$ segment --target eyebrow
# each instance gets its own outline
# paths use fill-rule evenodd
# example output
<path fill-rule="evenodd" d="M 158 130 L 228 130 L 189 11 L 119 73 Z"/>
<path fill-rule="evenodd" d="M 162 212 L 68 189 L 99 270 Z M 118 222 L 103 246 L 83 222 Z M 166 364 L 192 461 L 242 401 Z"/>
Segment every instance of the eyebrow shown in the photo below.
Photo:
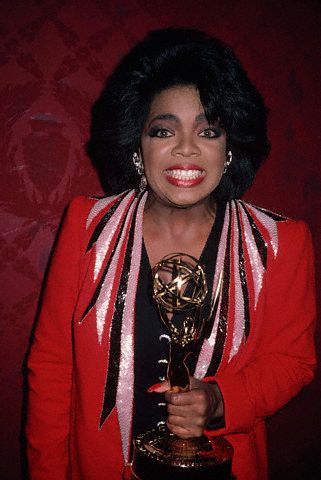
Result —
<path fill-rule="evenodd" d="M 160 114 L 153 117 L 149 123 L 149 126 L 153 121 L 158 120 L 172 120 L 176 122 L 179 122 L 179 118 L 175 115 L 170 113 L 163 113 L 165 114 Z M 202 114 L 197 115 L 195 119 L 197 123 L 204 121 L 204 120 L 207 121 L 206 115 L 204 113 L 200 113 Z"/>
<path fill-rule="evenodd" d="M 160 114 L 155 116 L 150 120 L 149 125 L 154 121 L 157 120 L 172 120 L 177 122 L 179 121 L 176 115 L 169 113 L 163 113 L 165 114 Z"/>

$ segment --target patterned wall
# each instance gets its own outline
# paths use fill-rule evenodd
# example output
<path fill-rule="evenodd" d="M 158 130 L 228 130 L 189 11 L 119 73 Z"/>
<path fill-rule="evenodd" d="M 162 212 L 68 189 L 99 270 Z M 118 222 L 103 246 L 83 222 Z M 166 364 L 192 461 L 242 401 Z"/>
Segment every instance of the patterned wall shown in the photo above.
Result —
<path fill-rule="evenodd" d="M 321 173 L 317 140 L 320 135 L 317 120 L 320 80 L 318 49 L 320 45 L 320 3 L 312 0 L 244 0 L 240 1 L 198 0 L 2 0 L 0 8 L 0 61 L 1 65 L 0 90 L 0 166 L 1 238 L 0 270 L 1 294 L 0 347 L 1 366 L 0 379 L 1 390 L 0 420 L 1 424 L 0 449 L 1 453 L 0 478 L 8 480 L 22 479 L 19 463 L 21 417 L 25 403 L 23 393 L 23 363 L 27 350 L 46 264 L 62 212 L 72 197 L 79 194 L 95 194 L 101 192 L 97 177 L 84 152 L 88 129 L 91 105 L 100 90 L 105 78 L 122 54 L 149 29 L 175 25 L 199 27 L 219 36 L 234 47 L 265 97 L 271 110 L 270 135 L 273 147 L 270 159 L 259 173 L 256 184 L 248 194 L 247 199 L 297 218 L 304 218 L 311 226 L 317 247 L 321 242 L 320 215 Z M 316 381 L 269 422 L 269 433 L 273 479 L 321 479 L 319 446 L 321 442 L 320 407 L 320 382 Z M 320 248 L 317 248 L 317 273 L 320 279 Z"/>

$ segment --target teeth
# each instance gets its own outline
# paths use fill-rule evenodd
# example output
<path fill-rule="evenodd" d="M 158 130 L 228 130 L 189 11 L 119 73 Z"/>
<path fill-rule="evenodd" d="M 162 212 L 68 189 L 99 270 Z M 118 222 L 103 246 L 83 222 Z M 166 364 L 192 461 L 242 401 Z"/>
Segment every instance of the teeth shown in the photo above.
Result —
<path fill-rule="evenodd" d="M 166 174 L 176 179 L 183 180 L 192 180 L 198 178 L 203 175 L 203 171 L 199 170 L 187 170 L 175 169 L 173 170 L 165 170 Z"/>

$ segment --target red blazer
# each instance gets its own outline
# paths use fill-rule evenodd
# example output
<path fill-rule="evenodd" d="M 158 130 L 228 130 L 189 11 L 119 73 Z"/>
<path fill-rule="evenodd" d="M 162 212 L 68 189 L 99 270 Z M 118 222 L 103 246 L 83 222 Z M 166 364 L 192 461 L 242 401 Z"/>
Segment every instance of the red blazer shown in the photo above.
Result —
<path fill-rule="evenodd" d="M 94 207 L 97 200 L 80 197 L 72 202 L 62 228 L 51 264 L 41 312 L 29 360 L 29 410 L 27 426 L 28 454 L 31 480 L 62 480 L 67 478 L 93 480 L 121 480 L 125 463 L 122 452 L 122 439 L 116 406 L 111 412 L 102 426 L 99 425 L 105 391 L 106 369 L 109 358 L 109 335 L 104 335 L 99 343 L 97 339 L 97 327 L 94 315 L 81 322 L 81 313 L 87 308 L 90 297 L 88 285 L 92 284 L 93 258 L 88 252 L 88 242 L 97 226 L 97 221 L 92 221 L 88 228 L 88 218 L 94 214 L 100 220 L 107 209 Z M 262 480 L 267 478 L 266 438 L 264 420 L 297 394 L 304 385 L 311 381 L 315 364 L 315 355 L 313 339 L 315 311 L 312 246 L 309 232 L 304 223 L 287 220 L 277 222 L 278 244 L 277 254 L 272 254 L 273 242 L 267 242 L 267 263 L 264 275 L 261 279 L 260 292 L 254 308 L 253 282 L 249 281 L 251 322 L 250 333 L 246 342 L 241 342 L 235 354 L 223 359 L 215 377 L 206 380 L 216 380 L 222 392 L 225 412 L 225 428 L 209 434 L 225 435 L 234 447 L 233 473 L 238 480 Z M 230 271 L 229 290 L 233 290 L 234 275 Z M 245 263 L 250 264 L 250 259 L 245 254 Z M 110 326 L 107 321 L 106 332 Z"/>

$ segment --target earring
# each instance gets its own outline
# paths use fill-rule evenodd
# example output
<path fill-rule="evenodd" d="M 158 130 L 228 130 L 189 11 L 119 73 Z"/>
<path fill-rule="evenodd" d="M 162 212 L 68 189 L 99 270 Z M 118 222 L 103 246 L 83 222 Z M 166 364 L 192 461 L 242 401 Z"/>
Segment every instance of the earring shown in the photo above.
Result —
<path fill-rule="evenodd" d="M 137 172 L 140 177 L 140 181 L 139 188 L 140 192 L 145 190 L 147 186 L 147 182 L 146 178 L 144 174 L 144 167 L 141 155 L 136 152 L 134 152 L 132 160 L 134 165 Z"/>
<path fill-rule="evenodd" d="M 233 159 L 232 151 L 230 151 L 232 150 L 228 151 L 227 155 L 227 159 L 225 160 L 223 172 L 224 175 L 227 171 L 227 170 Z"/>

